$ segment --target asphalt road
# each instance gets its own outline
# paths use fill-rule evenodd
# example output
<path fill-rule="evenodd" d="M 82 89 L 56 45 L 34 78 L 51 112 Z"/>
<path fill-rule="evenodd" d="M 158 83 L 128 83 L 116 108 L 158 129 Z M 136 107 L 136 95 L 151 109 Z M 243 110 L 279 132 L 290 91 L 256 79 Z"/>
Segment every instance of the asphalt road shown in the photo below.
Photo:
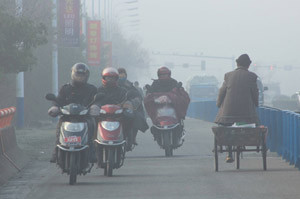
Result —
<path fill-rule="evenodd" d="M 254 153 L 244 153 L 239 170 L 235 170 L 235 164 L 224 163 L 225 154 L 220 154 L 219 172 L 214 172 L 213 135 L 210 128 L 213 124 L 193 119 L 188 119 L 185 123 L 187 133 L 186 140 L 182 147 L 174 151 L 174 157 L 164 157 L 164 151 L 154 142 L 150 132 L 138 134 L 138 145 L 133 151 L 128 153 L 123 167 L 114 171 L 114 177 L 104 177 L 102 169 L 93 168 L 92 172 L 84 176 L 79 176 L 76 185 L 72 186 L 68 185 L 68 175 L 62 175 L 60 171 L 55 165 L 48 162 L 53 145 L 54 137 L 54 129 L 49 129 L 35 130 L 37 129 L 19 131 L 17 134 L 20 146 L 28 153 L 32 154 L 32 161 L 21 173 L 6 184 L 0 187 L 0 199 L 22 198 L 31 199 L 71 199 L 84 198 L 93 199 L 97 198 L 132 199 L 137 198 L 148 199 L 152 198 L 173 199 L 181 198 L 210 199 L 255 199 L 295 199 L 300 197 L 300 171 L 294 168 L 274 154 L 268 152 L 268 170 L 263 172 L 261 155 Z"/>

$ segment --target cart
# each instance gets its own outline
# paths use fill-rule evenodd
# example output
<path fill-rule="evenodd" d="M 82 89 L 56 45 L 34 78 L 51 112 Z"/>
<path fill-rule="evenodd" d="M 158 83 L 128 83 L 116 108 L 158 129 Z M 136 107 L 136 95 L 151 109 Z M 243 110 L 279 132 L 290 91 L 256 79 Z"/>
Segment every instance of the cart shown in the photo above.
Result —
<path fill-rule="evenodd" d="M 218 172 L 218 154 L 229 151 L 225 146 L 232 146 L 232 152 L 236 152 L 236 169 L 240 169 L 240 157 L 242 152 L 254 151 L 262 153 L 263 165 L 263 169 L 266 170 L 267 168 L 266 155 L 267 157 L 266 139 L 267 131 L 268 131 L 267 127 L 262 126 L 253 128 L 245 127 L 234 127 L 220 126 L 211 127 L 214 134 L 214 142 L 215 164 L 215 171 Z M 253 146 L 250 149 L 249 146 Z"/>

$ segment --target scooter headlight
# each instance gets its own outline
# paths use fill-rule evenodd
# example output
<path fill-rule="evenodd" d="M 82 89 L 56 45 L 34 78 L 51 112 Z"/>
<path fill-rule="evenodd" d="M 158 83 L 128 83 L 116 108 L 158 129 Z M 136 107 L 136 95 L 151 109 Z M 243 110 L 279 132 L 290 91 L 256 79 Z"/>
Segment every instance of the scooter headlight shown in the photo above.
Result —
<path fill-rule="evenodd" d="M 120 110 L 116 110 L 115 113 L 116 114 L 121 114 L 123 111 L 123 109 L 118 109 Z"/>
<path fill-rule="evenodd" d="M 81 111 L 79 115 L 86 115 L 88 112 L 87 108 L 86 110 Z"/>
<path fill-rule="evenodd" d="M 106 111 L 102 109 L 100 109 L 100 114 L 106 114 Z"/>
<path fill-rule="evenodd" d="M 78 132 L 83 131 L 84 127 L 84 123 L 75 123 L 65 122 L 64 125 L 64 129 L 65 131 L 74 132 Z"/>
<path fill-rule="evenodd" d="M 109 131 L 113 131 L 119 128 L 120 124 L 119 122 L 102 121 L 101 124 L 104 129 Z"/>
<path fill-rule="evenodd" d="M 61 111 L 64 115 L 70 115 L 70 112 L 65 109 L 62 108 Z"/>

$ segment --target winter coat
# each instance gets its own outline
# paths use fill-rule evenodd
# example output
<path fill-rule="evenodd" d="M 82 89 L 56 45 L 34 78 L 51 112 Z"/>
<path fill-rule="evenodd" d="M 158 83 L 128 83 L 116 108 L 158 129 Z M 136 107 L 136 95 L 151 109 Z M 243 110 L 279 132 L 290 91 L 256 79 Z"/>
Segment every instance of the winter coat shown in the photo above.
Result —
<path fill-rule="evenodd" d="M 173 88 L 177 87 L 178 83 L 175 79 L 171 78 L 170 79 L 166 79 L 162 80 L 158 79 L 159 80 L 154 80 L 148 91 L 147 89 L 147 93 L 162 92 L 168 92 L 172 91 Z"/>
<path fill-rule="evenodd" d="M 258 105 L 258 90 L 256 81 L 258 76 L 255 73 L 248 71 L 248 69 L 244 67 L 239 67 L 235 70 L 225 74 L 223 84 L 219 91 L 217 102 L 217 106 L 219 107 L 219 111 L 215 120 L 215 123 L 220 123 L 225 124 L 237 122 L 254 123 L 258 124 L 259 120 L 256 112 L 256 108 Z"/>
<path fill-rule="evenodd" d="M 129 100 L 132 102 L 135 112 L 135 118 L 133 124 L 134 128 L 135 128 L 143 132 L 145 132 L 149 127 L 146 121 L 144 108 L 142 102 L 143 104 L 143 97 L 141 94 L 134 85 L 130 81 L 126 80 L 123 84 L 119 84 L 119 86 L 125 89 L 126 89 L 127 92 L 131 92 L 131 95 Z"/>
<path fill-rule="evenodd" d="M 96 102 L 95 104 L 96 104 L 100 107 L 107 104 L 116 104 L 114 105 L 120 104 L 124 102 L 125 102 L 126 98 L 126 93 L 127 93 L 126 89 L 119 87 L 120 86 L 114 87 L 106 87 L 102 86 L 98 88 L 97 92 L 99 93 L 103 93 L 104 95 L 104 96 L 101 100 Z"/>
<path fill-rule="evenodd" d="M 95 95 L 97 92 L 97 88 L 89 83 L 78 86 L 74 86 L 70 83 L 69 83 L 62 86 L 57 97 L 57 99 L 58 103 L 55 102 L 54 105 L 59 106 L 63 106 L 67 105 L 71 103 L 75 103 L 80 104 L 84 106 L 88 106 L 93 100 Z"/>

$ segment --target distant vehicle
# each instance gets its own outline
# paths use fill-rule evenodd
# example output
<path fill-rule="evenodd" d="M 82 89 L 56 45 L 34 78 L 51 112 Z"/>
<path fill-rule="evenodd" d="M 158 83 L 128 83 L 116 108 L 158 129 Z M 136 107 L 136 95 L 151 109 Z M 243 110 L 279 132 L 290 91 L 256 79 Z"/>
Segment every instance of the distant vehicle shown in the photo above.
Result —
<path fill-rule="evenodd" d="M 216 77 L 214 76 L 194 76 L 189 80 L 187 81 L 187 85 L 186 87 L 187 91 L 189 94 L 191 101 L 214 101 L 217 99 L 218 93 L 218 82 Z"/>
<path fill-rule="evenodd" d="M 264 85 L 268 87 L 268 90 L 264 92 L 264 104 L 268 106 L 273 106 L 273 102 L 274 98 L 281 95 L 280 84 L 279 82 L 269 82 L 271 83 L 267 83 Z"/>
<path fill-rule="evenodd" d="M 257 80 L 257 85 L 259 92 L 259 106 L 263 106 L 264 104 L 264 92 L 269 89 L 267 88 L 269 87 L 264 87 L 262 81 L 260 77 L 258 77 Z"/>

